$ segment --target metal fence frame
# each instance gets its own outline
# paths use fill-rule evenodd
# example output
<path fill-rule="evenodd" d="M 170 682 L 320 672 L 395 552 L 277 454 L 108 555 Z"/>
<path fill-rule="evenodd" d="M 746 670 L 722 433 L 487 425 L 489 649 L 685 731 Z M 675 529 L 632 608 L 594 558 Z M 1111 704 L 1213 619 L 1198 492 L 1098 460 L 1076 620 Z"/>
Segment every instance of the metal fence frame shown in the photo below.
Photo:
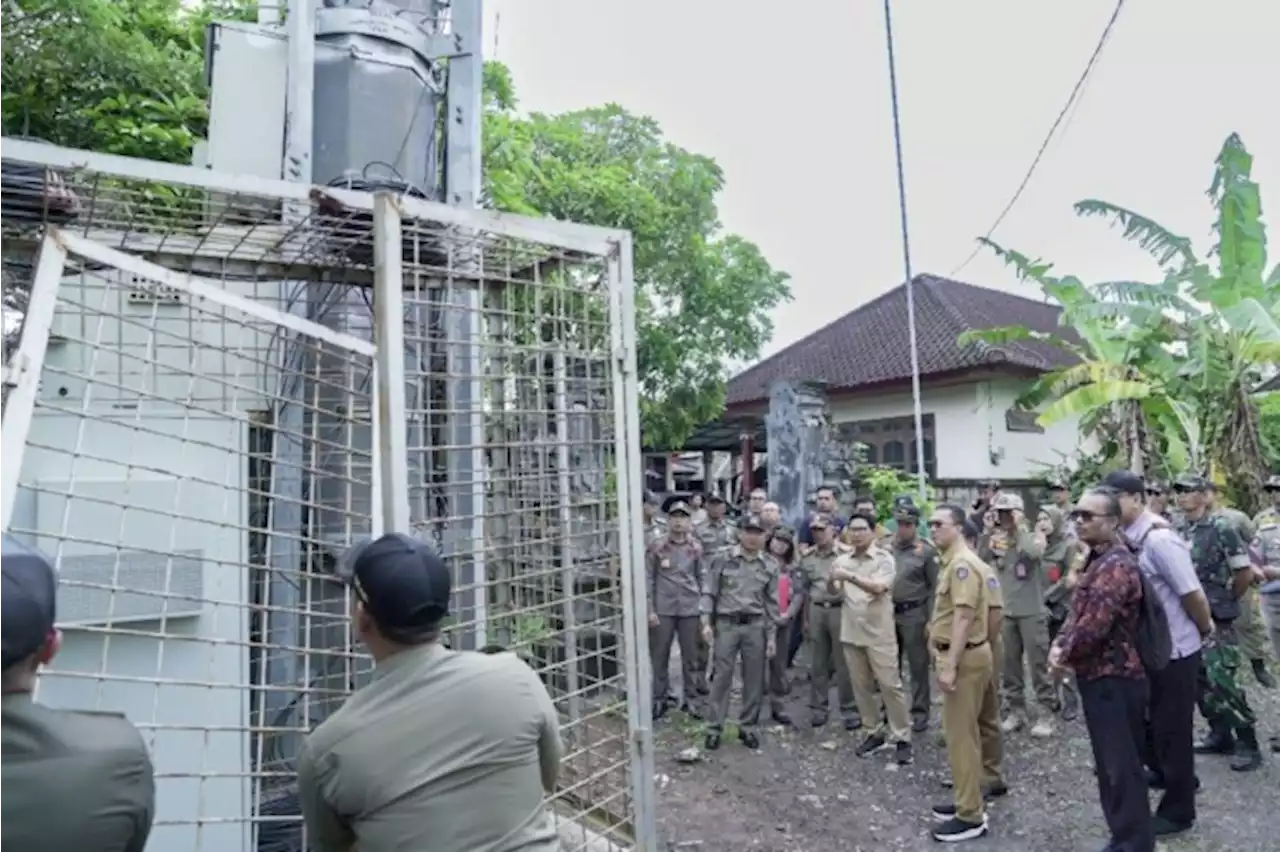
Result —
<path fill-rule="evenodd" d="M 406 466 L 405 367 L 403 353 L 402 221 L 415 218 L 599 256 L 606 263 L 613 388 L 617 518 L 617 550 L 622 608 L 630 780 L 636 849 L 656 849 L 652 729 L 644 584 L 643 537 L 639 495 L 642 483 L 631 236 L 629 232 L 443 205 L 415 198 L 318 187 L 63 148 L 8 138 L 3 140 L 3 157 L 53 170 L 88 170 L 121 179 L 157 182 L 220 193 L 269 196 L 287 205 L 310 204 L 319 194 L 373 217 L 375 341 L 366 341 L 225 290 L 217 280 L 199 275 L 202 259 L 212 265 L 238 262 L 234 248 L 116 234 L 108 242 L 46 224 L 18 347 L 5 367 L 6 399 L 3 418 L 3 525 L 9 530 L 64 265 L 71 257 L 129 272 L 145 280 L 373 358 L 374 530 L 410 528 L 410 501 Z M 179 259 L 193 272 L 179 271 L 165 264 Z M 262 256 L 245 257 L 243 263 L 261 265 Z"/>

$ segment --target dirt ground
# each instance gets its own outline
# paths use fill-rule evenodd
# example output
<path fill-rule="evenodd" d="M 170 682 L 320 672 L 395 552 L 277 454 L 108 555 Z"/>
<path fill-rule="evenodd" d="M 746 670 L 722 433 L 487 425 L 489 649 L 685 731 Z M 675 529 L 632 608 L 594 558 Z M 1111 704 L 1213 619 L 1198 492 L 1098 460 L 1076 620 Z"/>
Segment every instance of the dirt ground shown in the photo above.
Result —
<path fill-rule="evenodd" d="M 702 744 L 702 723 L 673 711 L 655 725 L 659 834 L 665 849 L 728 852 L 751 849 L 778 852 L 873 852 L 940 848 L 929 836 L 932 803 L 950 800 L 945 750 L 937 745 L 939 707 L 929 732 L 917 736 L 915 765 L 897 767 L 889 750 L 861 759 L 853 754 L 860 733 L 845 733 L 836 718 L 822 730 L 808 727 L 808 681 L 798 660 L 788 706 L 796 728 L 764 727 L 762 748 L 754 753 L 728 737 L 721 749 L 687 765 L 676 760 L 678 752 Z M 1006 737 L 1006 777 L 1012 792 L 991 806 L 989 837 L 958 846 L 990 852 L 1094 852 L 1104 848 L 1107 838 L 1099 806 L 1088 740 L 1082 719 L 1061 727 L 1055 739 L 1033 740 L 1024 732 Z M 1166 852 L 1280 852 L 1280 756 L 1268 754 L 1262 770 L 1247 774 L 1232 773 L 1223 758 L 1197 758 L 1203 789 L 1198 799 L 1199 823 L 1192 832 L 1159 845 Z M 1246 676 L 1249 699 L 1258 714 L 1262 739 L 1280 732 L 1280 692 L 1259 687 L 1250 674 Z"/>

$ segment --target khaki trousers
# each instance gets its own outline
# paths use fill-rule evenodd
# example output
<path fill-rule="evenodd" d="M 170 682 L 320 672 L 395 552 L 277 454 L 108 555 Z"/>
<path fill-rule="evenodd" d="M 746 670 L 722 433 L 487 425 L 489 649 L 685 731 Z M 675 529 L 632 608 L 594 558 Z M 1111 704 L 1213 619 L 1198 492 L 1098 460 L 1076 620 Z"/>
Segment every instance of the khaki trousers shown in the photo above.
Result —
<path fill-rule="evenodd" d="M 910 719 L 900 673 L 897 642 L 891 642 L 875 646 L 843 645 L 844 658 L 850 674 L 856 705 L 864 724 L 870 725 L 879 715 L 879 707 L 876 701 L 877 685 L 884 706 L 888 727 L 888 739 L 893 742 L 910 742 Z"/>
<path fill-rule="evenodd" d="M 1266 631 L 1261 617 L 1260 606 L 1260 597 L 1257 587 L 1250 587 L 1243 597 L 1239 599 L 1240 615 L 1234 622 L 1242 654 L 1250 661 L 1265 658 L 1265 648 L 1267 641 Z"/>
<path fill-rule="evenodd" d="M 978 720 L 982 766 L 982 783 L 987 785 L 1003 781 L 1002 769 L 1003 755 L 1003 731 L 1001 727 L 999 685 L 999 671 L 993 666 L 983 697 Z M 993 660 L 1002 658 L 1003 644 L 997 635 L 990 643 Z"/>
<path fill-rule="evenodd" d="M 810 709 L 815 717 L 827 718 L 829 704 L 831 672 L 834 668 L 841 713 L 846 720 L 852 718 L 857 711 L 850 677 L 845 658 L 841 651 L 840 635 L 842 610 L 839 606 L 823 607 L 812 603 L 809 607 L 809 640 L 811 644 L 811 684 Z"/>
<path fill-rule="evenodd" d="M 771 625 L 767 626 L 764 617 L 758 616 L 745 623 L 722 616 L 716 619 L 714 641 L 714 664 L 709 705 L 708 732 L 720 732 L 728 715 L 730 696 L 737 660 L 741 659 L 742 700 L 739 718 L 739 729 L 748 730 L 758 725 L 763 696 L 766 667 L 766 629 L 772 629 Z"/>
<path fill-rule="evenodd" d="M 1006 707 L 1009 712 L 1026 712 L 1026 691 L 1024 659 L 1030 668 L 1037 703 L 1051 712 L 1057 708 L 1057 691 L 1047 672 L 1049 641 L 1047 613 L 1035 616 L 1019 617 L 1005 616 L 1003 622 L 1004 666 L 1003 679 Z"/>
<path fill-rule="evenodd" d="M 961 654 L 957 668 L 955 688 L 951 693 L 943 692 L 943 728 L 952 774 L 957 815 L 960 819 L 974 823 L 982 822 L 984 809 L 981 787 L 983 762 L 978 721 L 991 677 L 993 664 L 990 646 L 986 643 L 975 648 L 968 648 Z M 939 672 L 943 667 L 946 653 L 938 649 L 935 663 Z"/>

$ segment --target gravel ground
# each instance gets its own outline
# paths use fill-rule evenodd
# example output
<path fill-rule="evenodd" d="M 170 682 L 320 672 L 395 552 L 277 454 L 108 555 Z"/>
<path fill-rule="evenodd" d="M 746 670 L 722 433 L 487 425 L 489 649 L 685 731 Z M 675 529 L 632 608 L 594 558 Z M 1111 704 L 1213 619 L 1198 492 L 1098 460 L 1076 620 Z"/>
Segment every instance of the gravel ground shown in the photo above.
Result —
<path fill-rule="evenodd" d="M 667 849 L 737 852 L 752 849 L 786 852 L 868 852 L 940 848 L 928 835 L 931 803 L 949 800 L 945 750 L 937 745 L 937 726 L 916 738 L 916 762 L 905 768 L 893 765 L 889 750 L 861 760 L 852 754 L 860 733 L 845 733 L 836 720 L 816 731 L 808 727 L 807 682 L 803 674 L 795 676 L 789 708 L 798 728 L 765 727 L 762 748 L 754 753 L 728 737 L 721 749 L 687 765 L 675 759 L 682 750 L 701 746 L 702 724 L 675 711 L 656 723 L 659 834 Z M 1006 777 L 1012 793 L 991 806 L 989 837 L 959 846 L 993 852 L 1093 852 L 1104 847 L 1107 837 L 1098 803 L 1088 739 L 1081 719 L 1061 727 L 1056 738 L 1040 742 L 1021 732 L 1006 738 Z M 1158 846 L 1169 852 L 1280 852 L 1280 756 L 1268 754 L 1262 770 L 1244 775 L 1230 771 L 1224 758 L 1198 758 L 1198 770 L 1204 786 L 1199 798 L 1199 824 L 1192 832 Z M 1249 675 L 1247 683 L 1250 702 L 1258 713 L 1263 738 L 1280 732 L 1280 692 L 1260 688 Z"/>

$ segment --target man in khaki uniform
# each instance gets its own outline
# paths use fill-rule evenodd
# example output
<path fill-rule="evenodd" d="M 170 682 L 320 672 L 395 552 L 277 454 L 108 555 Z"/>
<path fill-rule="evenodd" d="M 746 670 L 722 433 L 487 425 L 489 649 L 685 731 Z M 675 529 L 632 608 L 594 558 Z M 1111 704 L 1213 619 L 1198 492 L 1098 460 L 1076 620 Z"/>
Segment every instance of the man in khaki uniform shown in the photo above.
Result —
<path fill-rule="evenodd" d="M 738 540 L 738 526 L 727 518 L 727 504 L 722 495 L 711 493 L 706 500 L 707 517 L 705 521 L 695 527 L 695 534 L 703 546 L 704 556 L 704 567 L 714 555 L 735 545 Z M 709 692 L 707 671 L 710 665 L 711 647 L 703 638 L 699 630 L 697 665 L 701 676 L 696 688 L 699 695 L 706 696 Z"/>
<path fill-rule="evenodd" d="M 931 834 L 939 841 L 956 842 L 982 837 L 988 830 L 981 785 L 983 765 L 979 719 L 994 667 L 987 633 L 991 595 L 980 562 L 964 543 L 963 528 L 966 519 L 963 507 L 950 504 L 939 506 L 929 521 L 933 539 L 940 552 L 941 569 L 930 626 L 930 640 L 935 652 L 939 686 L 944 695 L 943 726 L 954 785 L 954 802 L 935 806 L 934 815 L 940 822 Z"/>
<path fill-rule="evenodd" d="M 390 534 L 353 549 L 340 567 L 352 588 L 354 628 L 376 662 L 375 677 L 307 737 L 298 759 L 298 795 L 312 852 L 399 852 L 410 849 L 437 852 L 471 852 L 482 849 L 557 852 L 561 847 L 554 817 L 544 798 L 556 789 L 561 750 L 558 713 L 539 677 L 512 653 L 453 652 L 439 642 L 443 620 L 448 614 L 452 583 L 449 569 L 427 545 L 409 536 Z"/>
<path fill-rule="evenodd" d="M 642 505 L 644 540 L 646 547 L 658 538 L 665 534 L 666 521 L 659 515 L 659 501 L 656 494 L 646 489 L 644 492 Z"/>
<path fill-rule="evenodd" d="M 897 511 L 897 526 L 892 538 L 892 552 L 895 562 L 895 577 L 892 593 L 897 642 L 911 681 L 911 710 L 913 731 L 919 733 L 927 730 L 931 706 L 930 681 L 930 656 L 926 634 L 939 568 L 936 548 L 919 536 L 918 524 L 920 513 L 913 500 L 900 500 Z"/>
<path fill-rule="evenodd" d="M 811 688 L 810 699 L 811 723 L 814 728 L 826 725 L 829 716 L 830 684 L 831 672 L 835 672 L 838 699 L 846 730 L 857 730 L 861 725 L 847 663 L 841 651 L 841 609 L 844 599 L 843 593 L 828 586 L 832 567 L 840 554 L 835 541 L 835 530 L 831 518 L 823 513 L 810 518 L 809 527 L 815 546 L 801 558 L 799 567 L 808 601 L 807 620 L 810 649 Z"/>
<path fill-rule="evenodd" d="M 1021 496 L 1010 492 L 1000 492 L 993 503 L 997 518 L 997 528 L 990 536 L 981 556 L 982 560 L 996 569 L 1004 599 L 1003 643 L 1002 678 L 1006 711 L 1004 726 L 1006 732 L 1018 731 L 1026 724 L 1030 714 L 1027 707 L 1025 666 L 1030 668 L 1032 682 L 1039 707 L 1030 734 L 1036 737 L 1048 737 L 1054 733 L 1053 716 L 1058 712 L 1058 691 L 1047 669 L 1049 645 L 1048 614 L 1044 598 L 1049 585 L 1043 566 L 1044 545 L 1026 525 Z"/>
<path fill-rule="evenodd" d="M 730 693 L 736 664 L 741 658 L 742 704 L 739 719 L 739 739 L 749 748 L 759 748 L 757 729 L 762 704 L 766 662 L 776 651 L 772 630 L 779 619 L 777 596 L 779 565 L 764 551 L 765 531 L 763 523 L 757 515 L 745 515 L 739 525 L 740 539 L 738 544 L 712 558 L 705 574 L 701 600 L 702 633 L 705 640 L 713 644 L 715 656 L 705 748 L 709 750 L 719 749 L 724 722 L 728 714 Z"/>
<path fill-rule="evenodd" d="M 703 555 L 702 545 L 691 533 L 691 509 L 684 501 L 677 501 L 669 507 L 667 533 L 650 544 L 646 552 L 646 588 L 651 636 L 651 657 L 653 676 L 653 719 L 660 719 L 675 702 L 669 690 L 670 654 L 673 642 L 678 637 L 682 664 L 683 710 L 691 715 L 698 716 L 696 701 L 697 688 L 706 671 L 698 669 L 697 650 Z"/>
<path fill-rule="evenodd" d="M 1001 707 L 998 669 L 994 668 L 983 698 L 978 721 L 982 762 L 982 791 L 985 799 L 1007 795 L 1008 788 L 1003 776 L 1003 732 L 1000 713 Z M 978 566 L 982 571 L 989 596 L 987 626 L 993 661 L 1003 658 L 1002 628 L 1003 624 L 1004 600 L 998 574 L 992 567 L 978 560 Z M 972 554 L 977 545 L 979 532 L 968 519 L 964 527 L 965 544 Z"/>
<path fill-rule="evenodd" d="M 154 771 L 141 735 L 121 713 L 62 711 L 35 701 L 32 695 L 40 668 L 54 659 L 62 639 L 56 627 L 57 576 L 50 560 L 6 534 L 3 538 L 2 630 L 3 634 L 2 796 L 3 818 L 0 827 L 5 852 L 141 852 L 146 846 L 155 809 Z"/>
<path fill-rule="evenodd" d="M 849 535 L 853 550 L 837 559 L 829 575 L 828 588 L 843 593 L 841 640 L 843 652 L 851 677 L 860 717 L 874 720 L 879 712 L 875 696 L 877 687 L 884 704 L 889 740 L 895 744 L 897 762 L 901 765 L 911 764 L 910 722 L 899 669 L 892 596 L 895 568 L 893 557 L 874 543 L 875 517 L 855 514 L 847 522 L 845 532 Z M 859 756 L 867 756 L 887 744 L 883 725 L 866 736 L 855 752 Z"/>

